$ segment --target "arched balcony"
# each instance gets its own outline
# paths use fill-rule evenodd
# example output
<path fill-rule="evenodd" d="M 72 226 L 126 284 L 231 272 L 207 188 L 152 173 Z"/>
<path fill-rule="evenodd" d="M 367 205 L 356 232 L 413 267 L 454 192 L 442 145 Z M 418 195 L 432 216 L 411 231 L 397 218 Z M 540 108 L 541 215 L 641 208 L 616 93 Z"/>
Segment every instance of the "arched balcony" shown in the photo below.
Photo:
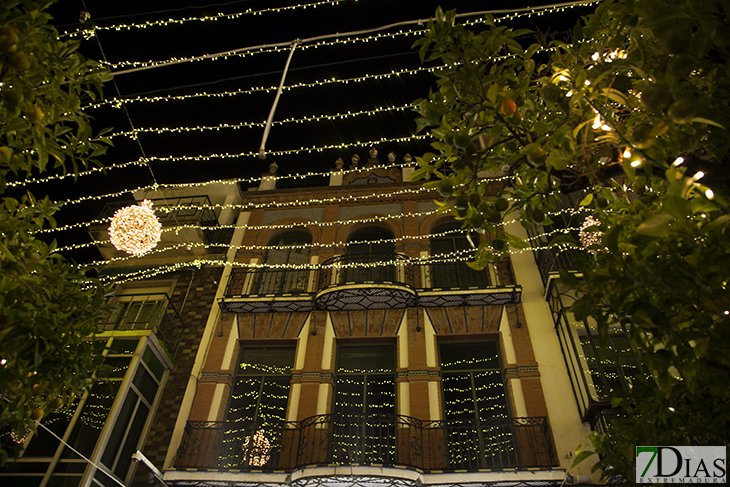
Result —
<path fill-rule="evenodd" d="M 323 262 L 319 275 L 318 290 L 314 299 L 317 308 L 337 311 L 363 309 L 384 309 L 412 307 L 417 303 L 413 267 L 405 256 L 393 253 L 384 254 L 358 253 L 338 256 Z"/>

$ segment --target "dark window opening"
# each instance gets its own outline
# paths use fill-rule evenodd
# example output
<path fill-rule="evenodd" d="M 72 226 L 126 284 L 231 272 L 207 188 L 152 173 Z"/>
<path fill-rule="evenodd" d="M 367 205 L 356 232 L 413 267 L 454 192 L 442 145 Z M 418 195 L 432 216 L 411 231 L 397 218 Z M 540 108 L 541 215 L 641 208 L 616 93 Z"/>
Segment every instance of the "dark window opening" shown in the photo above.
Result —
<path fill-rule="evenodd" d="M 277 464 L 273 457 L 280 451 L 283 428 L 286 422 L 286 413 L 295 354 L 295 347 L 243 347 L 223 432 L 223 451 L 219 460 L 220 466 L 226 468 L 249 467 L 264 467 Z"/>
<path fill-rule="evenodd" d="M 444 420 L 450 465 L 455 468 L 470 468 L 477 467 L 487 468 L 504 466 L 513 461 L 515 453 L 509 416 L 506 394 L 498 351 L 498 344 L 493 341 L 480 341 L 476 342 L 443 342 L 439 347 L 442 376 L 442 394 L 444 406 Z"/>
<path fill-rule="evenodd" d="M 392 343 L 376 345 L 342 345 L 338 347 L 332 435 L 333 460 L 345 464 L 358 463 L 369 464 L 374 463 L 393 464 L 396 458 L 395 444 L 396 434 L 396 396 L 395 373 L 396 364 L 395 347 Z"/>
<path fill-rule="evenodd" d="M 431 249 L 431 257 L 437 261 L 430 265 L 431 288 L 440 288 L 486 287 L 490 285 L 488 273 L 484 271 L 475 271 L 466 265 L 467 261 L 473 259 L 474 250 L 469 241 L 465 230 L 460 229 L 461 225 L 459 222 L 451 222 L 440 225 L 433 229 L 430 241 Z M 478 234 L 474 232 L 470 237 L 476 246 L 479 241 Z"/>
<path fill-rule="evenodd" d="M 251 294 L 269 294 L 302 293 L 307 291 L 310 271 L 306 266 L 309 262 L 309 254 L 312 238 L 309 233 L 298 230 L 293 230 L 277 235 L 267 245 L 275 247 L 267 249 L 264 261 L 267 265 L 275 266 L 280 265 L 290 265 L 294 267 L 279 269 L 267 267 L 257 272 Z M 303 266 L 298 269 L 294 266 Z"/>
<path fill-rule="evenodd" d="M 347 250 L 345 256 L 345 264 L 349 266 L 344 271 L 344 282 L 360 282 L 371 281 L 375 282 L 394 281 L 396 274 L 395 261 L 394 235 L 390 230 L 377 226 L 368 226 L 355 231 L 349 236 Z M 392 262 L 387 265 L 371 265 L 378 262 Z"/>

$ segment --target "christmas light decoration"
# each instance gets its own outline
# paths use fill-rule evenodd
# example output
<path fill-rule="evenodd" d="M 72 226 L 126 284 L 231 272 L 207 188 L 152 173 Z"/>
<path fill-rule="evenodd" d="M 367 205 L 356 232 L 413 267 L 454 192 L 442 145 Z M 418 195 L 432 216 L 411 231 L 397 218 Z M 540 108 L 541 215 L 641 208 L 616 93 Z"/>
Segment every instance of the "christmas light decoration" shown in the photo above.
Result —
<path fill-rule="evenodd" d="M 248 122 L 237 124 L 222 124 L 214 126 L 174 127 L 160 127 L 136 128 L 130 131 L 113 133 L 107 137 L 111 138 L 123 136 L 134 138 L 139 134 L 144 133 L 155 133 L 153 134 L 216 131 L 224 129 L 239 129 L 265 127 L 266 121 L 261 122 Z M 273 121 L 271 125 L 282 125 L 290 123 L 302 123 L 323 121 L 340 120 L 363 115 L 371 116 L 375 114 L 396 111 L 402 111 L 415 107 L 410 103 L 405 105 L 382 107 L 371 110 L 365 110 L 343 113 L 339 113 L 332 115 L 314 115 L 293 119 L 286 119 L 278 121 Z"/>
<path fill-rule="evenodd" d="M 587 249 L 592 246 L 601 243 L 603 232 L 596 230 L 587 230 L 589 227 L 600 226 L 600 220 L 595 217 L 588 215 L 581 225 L 579 232 L 579 239 L 582 246 Z M 589 253 L 593 253 L 593 250 L 588 249 Z"/>
<path fill-rule="evenodd" d="M 269 461 L 271 446 L 262 429 L 259 429 L 254 435 L 245 439 L 242 448 L 244 461 L 247 465 L 259 467 L 263 466 Z"/>
<path fill-rule="evenodd" d="M 24 433 L 22 437 L 19 437 L 13 429 L 11 429 L 10 433 L 10 437 L 12 441 L 18 444 L 23 444 L 26 440 L 30 434 L 32 430 L 28 424 L 24 424 Z"/>
<path fill-rule="evenodd" d="M 133 166 L 148 166 L 150 162 L 211 161 L 217 159 L 248 158 L 258 157 L 258 152 L 244 152 L 240 153 L 218 153 L 205 155 L 183 156 L 163 156 L 143 157 L 134 161 L 102 167 L 98 167 L 72 174 L 76 178 L 103 171 L 107 174 L 110 170 Z M 267 155 L 273 156 L 320 152 L 335 149 L 346 149 L 356 147 L 369 147 L 385 143 L 401 143 L 416 140 L 427 140 L 430 135 L 412 135 L 407 137 L 389 138 L 384 138 L 368 141 L 326 145 L 278 151 L 267 151 Z M 59 180 L 68 177 L 68 175 L 55 175 L 44 178 L 36 179 L 28 179 L 18 182 L 9 183 L 8 186 L 20 186 L 32 183 L 45 182 L 53 180 Z"/>
<path fill-rule="evenodd" d="M 112 218 L 109 229 L 110 241 L 117 249 L 137 256 L 141 256 L 156 246 L 160 239 L 161 233 L 161 223 L 152 209 L 152 202 L 145 200 L 139 205 L 133 205 L 117 210 Z"/>
<path fill-rule="evenodd" d="M 340 33 L 301 40 L 303 49 L 361 42 L 365 43 L 387 38 L 394 38 L 398 36 L 414 36 L 423 34 L 425 29 L 419 28 L 429 19 L 420 19 L 381 26 L 363 31 Z M 103 65 L 114 68 L 130 67 L 139 68 L 147 68 L 195 61 L 225 59 L 232 57 L 244 57 L 267 52 L 278 52 L 285 49 L 285 45 L 290 43 L 279 43 L 232 50 L 222 52 L 184 58 L 173 58 L 155 61 L 123 61 L 116 63 L 105 62 Z M 522 17 L 530 17 L 534 15 L 542 15 L 564 11 L 568 8 L 591 5 L 598 2 L 590 2 L 580 1 L 567 4 L 556 5 L 541 7 L 533 7 L 465 13 L 457 14 L 458 18 L 473 16 L 483 16 L 488 13 L 495 14 L 509 14 L 494 20 L 498 23 L 512 20 Z M 131 29 L 174 24 L 180 24 L 191 21 L 209 21 L 224 18 L 234 18 L 254 12 L 248 11 L 243 13 L 202 17 L 194 17 L 182 19 L 169 19 L 165 21 L 148 22 L 141 24 L 118 25 L 107 27 L 97 27 L 80 31 L 87 38 L 95 35 L 95 30 L 114 30 L 118 31 Z M 380 33 L 364 37 L 359 36 L 379 31 L 415 25 L 416 30 L 401 30 L 393 33 Z M 466 27 L 487 23 L 483 17 L 475 20 L 465 22 Z M 268 9 L 265 11 L 278 11 L 278 9 Z M 336 38 L 332 41 L 326 40 L 332 38 Z"/>
<path fill-rule="evenodd" d="M 268 8 L 259 10 L 247 9 L 246 11 L 229 14 L 218 13 L 214 15 L 199 17 L 187 17 L 179 19 L 170 19 L 155 21 L 151 21 L 135 24 L 118 24 L 110 26 L 95 26 L 89 29 L 80 29 L 76 31 L 63 33 L 64 35 L 89 37 L 95 35 L 95 31 L 117 31 L 137 29 L 143 29 L 151 27 L 174 25 L 178 25 L 194 21 L 203 22 L 236 19 L 243 16 L 250 15 L 254 16 L 269 13 L 278 13 L 290 10 L 313 8 L 323 5 L 337 5 L 344 0 L 320 0 L 320 1 L 281 7 Z"/>

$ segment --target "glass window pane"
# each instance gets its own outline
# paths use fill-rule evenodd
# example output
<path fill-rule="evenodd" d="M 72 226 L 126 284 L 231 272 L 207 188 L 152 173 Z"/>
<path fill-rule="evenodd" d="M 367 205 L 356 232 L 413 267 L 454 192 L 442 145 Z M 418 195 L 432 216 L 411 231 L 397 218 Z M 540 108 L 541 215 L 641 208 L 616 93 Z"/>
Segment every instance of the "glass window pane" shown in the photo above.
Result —
<path fill-rule="evenodd" d="M 381 373 L 393 373 L 395 369 L 395 346 L 391 344 L 382 344 L 384 345 L 366 346 L 350 346 L 346 345 L 338 347 L 338 374 L 345 374 L 352 373 L 357 374 L 368 373 L 372 374 Z"/>
<path fill-rule="evenodd" d="M 130 355 L 134 354 L 137 347 L 138 341 L 137 339 L 119 339 L 115 338 L 112 343 L 110 347 L 110 354 Z"/>
<path fill-rule="evenodd" d="M 439 345 L 441 365 L 441 370 L 467 370 L 496 369 L 500 368 L 497 343 L 490 341 L 483 341 L 479 342 L 446 342 Z"/>
<path fill-rule="evenodd" d="M 152 350 L 150 346 L 147 346 L 143 354 L 143 359 L 147 366 L 157 379 L 159 381 L 161 380 L 165 370 L 166 366 L 161 362 L 157 356 Z"/>
<path fill-rule="evenodd" d="M 127 372 L 132 356 L 127 356 L 125 357 L 106 357 L 103 364 L 110 367 L 107 377 L 110 378 L 123 378 Z"/>
<path fill-rule="evenodd" d="M 130 389 L 125 399 L 122 407 L 115 421 L 114 426 L 102 456 L 102 463 L 111 469 L 122 442 L 129 423 L 139 399 L 136 393 Z"/>
<path fill-rule="evenodd" d="M 140 365 L 137 370 L 134 377 L 133 382 L 134 385 L 149 404 L 153 403 L 158 388 L 158 384 L 144 366 Z"/>
<path fill-rule="evenodd" d="M 290 375 L 294 360 L 295 351 L 295 347 L 252 347 L 243 349 L 240 362 L 238 373 L 247 375 L 256 374 Z"/>
<path fill-rule="evenodd" d="M 98 381 L 92 388 L 76 424 L 67 442 L 85 456 L 90 456 L 94 448 L 118 392 L 121 382 L 117 381 Z M 62 456 L 66 458 L 78 458 L 77 454 L 65 447 Z"/>
<path fill-rule="evenodd" d="M 67 429 L 80 401 L 76 397 L 71 403 L 63 406 L 57 410 L 53 411 L 42 419 L 42 424 L 61 438 Z M 24 458 L 35 457 L 46 457 L 53 456 L 56 450 L 59 445 L 59 441 L 42 428 L 38 428 L 36 433 L 30 441 L 23 455 Z"/>
<path fill-rule="evenodd" d="M 126 476 L 132 461 L 131 455 L 136 451 L 146 421 L 149 413 L 149 408 L 142 403 L 140 403 L 133 420 L 128 430 L 126 438 L 118 456 L 117 465 L 113 471 L 122 481 Z M 107 485 L 112 486 L 111 479 L 108 479 Z"/>

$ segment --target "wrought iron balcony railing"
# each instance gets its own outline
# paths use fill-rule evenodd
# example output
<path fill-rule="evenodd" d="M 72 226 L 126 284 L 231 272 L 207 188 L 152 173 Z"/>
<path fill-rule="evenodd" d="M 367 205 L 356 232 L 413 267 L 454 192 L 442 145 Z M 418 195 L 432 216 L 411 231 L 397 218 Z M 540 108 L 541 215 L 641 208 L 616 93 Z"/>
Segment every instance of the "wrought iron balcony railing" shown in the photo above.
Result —
<path fill-rule="evenodd" d="M 170 357 L 174 357 L 175 352 L 180 341 L 184 327 L 181 317 L 165 292 L 154 294 L 128 294 L 115 296 L 111 299 L 114 309 L 99 324 L 100 329 L 105 331 L 120 330 L 152 330 Z"/>
<path fill-rule="evenodd" d="M 188 422 L 174 465 L 177 469 L 262 470 L 279 470 L 290 471 L 307 466 L 323 464 L 356 465 L 405 466 L 426 470 L 464 470 L 551 467 L 557 464 L 548 422 L 545 417 L 501 419 L 424 422 L 412 417 L 397 415 L 336 415 L 329 414 L 310 417 L 300 422 L 268 421 L 241 425 L 223 422 Z"/>
<path fill-rule="evenodd" d="M 451 288 L 484 288 L 492 286 L 507 286 L 514 285 L 515 281 L 509 260 L 498 261 L 490 265 L 483 271 L 474 271 L 462 262 L 439 261 L 437 256 L 433 261 L 415 262 L 400 254 L 361 254 L 336 256 L 321 263 L 317 269 L 259 269 L 233 268 L 224 296 L 315 293 L 330 286 L 349 283 L 384 282 L 395 282 L 422 289 Z"/>

